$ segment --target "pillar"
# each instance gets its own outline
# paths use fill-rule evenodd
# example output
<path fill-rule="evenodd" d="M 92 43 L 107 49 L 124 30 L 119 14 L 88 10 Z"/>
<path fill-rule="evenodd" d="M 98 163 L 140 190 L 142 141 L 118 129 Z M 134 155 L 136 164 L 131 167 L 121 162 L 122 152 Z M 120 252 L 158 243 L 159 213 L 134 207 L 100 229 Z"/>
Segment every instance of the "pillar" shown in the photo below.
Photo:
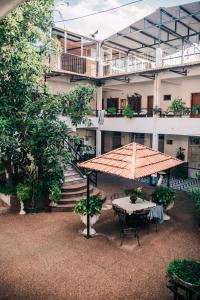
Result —
<path fill-rule="evenodd" d="M 97 156 L 101 155 L 102 149 L 101 150 L 102 142 L 102 133 L 100 129 L 97 129 L 96 132 L 96 156 Z"/>
<path fill-rule="evenodd" d="M 97 103 L 96 107 L 98 111 L 101 111 L 102 109 L 102 100 L 103 96 L 102 95 L 103 91 L 102 86 L 101 87 L 97 87 L 96 90 L 96 103 Z"/>
<path fill-rule="evenodd" d="M 159 78 L 159 74 L 155 74 L 154 87 L 154 101 L 153 106 L 156 107 L 156 105 L 159 109 L 161 106 L 161 100 L 160 102 L 161 96 L 161 79 Z M 159 116 L 156 114 L 155 113 L 153 117 L 154 123 L 153 136 L 152 143 L 152 147 L 154 150 L 158 150 L 159 146 L 159 142 L 158 125 L 158 120 Z"/>
<path fill-rule="evenodd" d="M 156 47 L 156 66 L 157 68 L 161 68 L 162 66 L 162 50 L 159 46 L 157 49 Z"/>

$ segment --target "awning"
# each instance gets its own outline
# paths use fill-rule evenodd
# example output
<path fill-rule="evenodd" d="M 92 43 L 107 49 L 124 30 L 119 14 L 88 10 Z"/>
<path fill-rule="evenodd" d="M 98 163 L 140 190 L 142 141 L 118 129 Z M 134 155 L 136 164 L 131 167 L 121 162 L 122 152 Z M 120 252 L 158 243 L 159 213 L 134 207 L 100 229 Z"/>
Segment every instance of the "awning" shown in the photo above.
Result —
<path fill-rule="evenodd" d="M 193 2 L 183 5 L 168 7 L 161 7 L 151 14 L 136 22 L 106 39 L 104 43 L 108 45 L 122 50 L 126 52 L 136 52 L 146 54 L 151 50 L 154 51 L 158 45 L 164 50 L 167 55 L 181 50 L 182 41 L 190 44 L 199 43 L 200 35 L 199 37 L 200 29 L 200 1 Z"/>
<path fill-rule="evenodd" d="M 120 148 L 116 149 L 80 164 L 78 165 L 82 168 L 90 170 L 98 171 L 123 177 L 129 179 L 137 179 L 143 177 L 148 176 L 155 173 L 175 167 L 184 163 L 184 162 L 166 154 L 160 152 L 152 149 L 146 146 L 135 143 L 131 143 Z"/>

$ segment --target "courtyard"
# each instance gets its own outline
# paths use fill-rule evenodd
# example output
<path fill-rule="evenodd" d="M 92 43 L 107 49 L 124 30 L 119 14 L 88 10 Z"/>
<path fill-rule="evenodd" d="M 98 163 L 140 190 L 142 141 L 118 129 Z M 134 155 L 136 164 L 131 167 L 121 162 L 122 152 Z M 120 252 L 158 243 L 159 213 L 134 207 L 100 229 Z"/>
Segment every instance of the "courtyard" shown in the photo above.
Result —
<path fill-rule="evenodd" d="M 172 295 L 167 288 L 166 269 L 169 263 L 175 258 L 191 258 L 200 259 L 200 238 L 197 223 L 194 216 L 194 209 L 192 203 L 185 192 L 177 192 L 177 200 L 174 207 L 170 212 L 171 219 L 158 227 L 158 233 L 152 224 L 149 234 L 144 228 L 141 233 L 141 247 L 138 247 L 135 238 L 128 238 L 124 240 L 123 246 L 120 246 L 119 231 L 117 218 L 114 219 L 113 212 L 106 203 L 100 219 L 95 227 L 99 235 L 87 241 L 81 234 L 83 227 L 79 217 L 73 213 L 43 213 L 21 216 L 14 214 L 8 214 L 0 217 L 0 300 L 56 299 L 143 299 L 153 300 L 160 299 L 172 299 Z M 122 194 L 124 188 L 129 188 L 133 183 L 127 180 L 107 175 L 99 175 L 99 185 L 107 194 L 108 201 L 113 191 Z M 143 184 L 145 191 L 150 192 L 152 188 L 147 185 Z"/>

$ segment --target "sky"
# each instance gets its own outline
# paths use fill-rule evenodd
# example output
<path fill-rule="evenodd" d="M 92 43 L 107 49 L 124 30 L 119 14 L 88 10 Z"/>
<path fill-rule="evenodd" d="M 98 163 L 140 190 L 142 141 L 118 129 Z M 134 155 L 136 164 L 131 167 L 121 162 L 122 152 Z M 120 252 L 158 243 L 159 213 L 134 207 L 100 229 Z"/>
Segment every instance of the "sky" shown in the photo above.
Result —
<path fill-rule="evenodd" d="M 57 27 L 65 27 L 69 30 L 80 33 L 84 35 L 88 36 L 98 30 L 98 34 L 96 36 L 97 39 L 104 39 L 126 27 L 138 20 L 144 17 L 152 12 L 160 6 L 164 7 L 177 5 L 194 2 L 189 0 L 144 0 L 138 3 L 133 4 L 116 10 L 101 14 L 77 20 L 71 21 L 65 21 L 65 23 L 62 21 L 71 18 L 75 18 L 101 10 L 109 9 L 115 7 L 131 2 L 131 0 L 55 0 L 55 8 L 54 17 L 55 23 Z M 63 4 L 69 1 L 69 5 Z M 56 23 L 60 20 L 63 22 Z"/>

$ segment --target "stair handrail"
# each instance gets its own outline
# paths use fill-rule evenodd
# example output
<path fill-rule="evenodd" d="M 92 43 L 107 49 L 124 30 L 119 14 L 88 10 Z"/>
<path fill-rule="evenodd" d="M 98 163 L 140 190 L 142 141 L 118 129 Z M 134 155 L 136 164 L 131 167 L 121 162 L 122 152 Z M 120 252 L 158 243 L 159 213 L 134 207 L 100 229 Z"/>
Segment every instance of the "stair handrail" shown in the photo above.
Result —
<path fill-rule="evenodd" d="M 70 162 L 79 173 L 83 178 L 86 174 L 86 172 L 78 166 L 78 163 L 85 161 L 85 159 L 73 146 L 69 141 L 69 140 L 65 139 L 64 143 L 66 146 L 66 147 L 70 149 L 72 154 L 72 161 Z M 90 174 L 89 178 L 92 183 L 96 186 L 97 186 L 97 172 L 93 171 Z"/>

